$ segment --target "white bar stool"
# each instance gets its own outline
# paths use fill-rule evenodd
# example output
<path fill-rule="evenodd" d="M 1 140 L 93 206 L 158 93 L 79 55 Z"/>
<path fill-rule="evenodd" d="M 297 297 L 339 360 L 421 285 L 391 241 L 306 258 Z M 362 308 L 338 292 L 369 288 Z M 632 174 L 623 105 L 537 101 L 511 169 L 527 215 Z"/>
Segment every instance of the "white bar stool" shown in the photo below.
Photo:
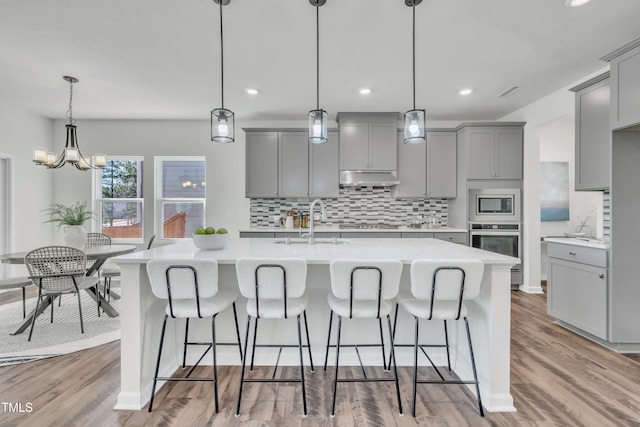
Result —
<path fill-rule="evenodd" d="M 467 308 L 462 301 L 475 299 L 479 293 L 482 278 L 484 270 L 484 264 L 478 260 L 424 260 L 413 260 L 410 271 L 412 298 L 404 298 L 399 300 L 399 306 L 415 317 L 415 340 L 413 345 L 414 353 L 412 414 L 415 418 L 417 384 L 474 384 L 476 389 L 478 407 L 481 416 L 484 416 L 481 399 L 478 380 L 467 315 Z M 446 380 L 423 348 L 439 345 L 420 345 L 419 340 L 419 320 L 459 320 L 463 318 L 465 324 L 474 379 L 473 381 L 455 380 Z M 417 380 L 417 361 L 419 347 L 426 356 L 440 378 L 439 380 Z M 446 340 L 447 356 L 450 370 L 448 339 Z M 445 322 L 445 338 L 447 332 Z"/>
<path fill-rule="evenodd" d="M 305 259 L 291 258 L 239 258 L 236 263 L 237 278 L 241 294 L 247 299 L 246 309 L 248 313 L 243 360 L 236 413 L 239 417 L 243 384 L 247 382 L 300 382 L 302 387 L 303 413 L 307 417 L 307 411 L 303 354 L 303 347 L 307 347 L 310 360 L 311 372 L 314 370 L 309 339 L 306 311 L 308 300 L 306 293 L 306 287 L 307 265 Z M 298 338 L 298 345 L 264 345 L 256 344 L 256 339 L 258 320 L 262 318 L 275 319 L 287 319 L 295 316 L 297 320 Z M 271 379 L 245 379 L 245 372 L 247 351 L 250 327 L 253 317 L 255 322 L 252 352 L 251 370 L 253 366 L 253 358 L 256 347 L 279 347 L 278 359 Z M 275 377 L 281 352 L 283 347 L 298 347 L 300 360 L 300 379 L 289 378 L 277 379 Z M 300 319 L 300 315 L 304 316 L 307 344 L 303 346 Z"/>
<path fill-rule="evenodd" d="M 237 291 L 230 289 L 219 289 L 218 284 L 218 262 L 213 260 L 163 259 L 149 261 L 146 266 L 153 293 L 158 298 L 168 300 L 162 328 L 152 390 L 148 410 L 152 411 L 157 380 L 172 381 L 208 381 L 214 383 L 215 406 L 216 414 L 219 410 L 218 397 L 218 385 L 216 345 L 237 345 L 242 358 L 242 352 L 235 306 L 235 302 L 238 296 Z M 168 377 L 158 377 L 163 344 L 168 316 L 174 319 L 181 318 L 186 319 L 185 336 L 183 358 L 183 367 L 185 367 L 187 345 L 207 345 L 206 349 L 200 358 L 184 377 L 180 378 Z M 238 343 L 217 343 L 216 338 L 216 329 L 215 325 L 216 315 L 233 305 L 233 307 Z M 204 343 L 188 342 L 188 327 L 190 318 L 205 318 L 211 316 L 212 336 L 212 341 Z M 190 378 L 191 374 L 211 348 L 213 359 L 213 378 Z"/>
<path fill-rule="evenodd" d="M 338 382 L 369 382 L 394 381 L 397 394 L 399 413 L 403 414 L 397 370 L 393 348 L 393 340 L 390 316 L 393 300 L 397 295 L 403 266 L 401 262 L 396 260 L 353 260 L 333 260 L 330 265 L 331 287 L 332 293 L 328 295 L 328 303 L 331 309 L 331 314 L 325 360 L 328 354 L 332 320 L 334 312 L 338 317 L 338 326 L 336 342 L 336 358 L 332 402 L 331 417 L 335 416 L 335 407 Z M 358 346 L 378 346 L 378 344 L 341 344 L 342 318 L 378 319 L 382 340 L 382 319 L 387 317 L 391 347 L 390 364 L 393 368 L 394 377 L 376 378 L 368 378 L 358 352 L 364 378 L 358 379 L 341 379 L 338 375 L 340 347 L 344 346 L 355 347 L 357 353 Z M 381 343 L 384 366 L 384 341 Z"/>

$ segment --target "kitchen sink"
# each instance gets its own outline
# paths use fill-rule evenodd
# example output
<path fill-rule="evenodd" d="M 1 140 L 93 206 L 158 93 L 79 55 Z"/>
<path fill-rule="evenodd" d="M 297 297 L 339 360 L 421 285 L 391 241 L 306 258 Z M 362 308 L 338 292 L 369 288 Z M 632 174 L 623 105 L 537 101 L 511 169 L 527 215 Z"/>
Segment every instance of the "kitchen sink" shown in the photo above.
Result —
<path fill-rule="evenodd" d="M 290 238 L 276 238 L 273 243 L 282 244 L 309 244 L 309 238 Z M 347 239 L 339 238 L 315 238 L 315 244 L 348 244 L 352 242 Z"/>

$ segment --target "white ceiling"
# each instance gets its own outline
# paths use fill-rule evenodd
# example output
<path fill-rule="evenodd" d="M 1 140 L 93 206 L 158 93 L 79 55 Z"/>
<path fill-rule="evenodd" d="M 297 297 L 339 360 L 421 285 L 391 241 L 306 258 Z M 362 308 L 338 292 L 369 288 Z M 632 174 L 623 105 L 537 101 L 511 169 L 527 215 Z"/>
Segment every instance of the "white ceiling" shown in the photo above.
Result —
<path fill-rule="evenodd" d="M 211 0 L 0 0 L 0 101 L 52 118 L 63 118 L 68 104 L 68 85 L 61 77 L 69 74 L 81 80 L 74 88 L 74 117 L 105 119 L 208 119 L 210 109 L 220 107 L 220 76 L 219 7 Z M 640 0 L 594 0 L 580 8 L 566 8 L 563 0 L 424 0 L 416 9 L 416 32 L 417 108 L 426 108 L 429 120 L 494 120 L 606 66 L 599 58 L 640 36 Z M 225 53 L 225 107 L 234 111 L 239 120 L 305 120 L 308 110 L 315 108 L 315 8 L 306 0 L 234 0 L 223 8 Z M 411 75 L 411 9 L 401 0 L 329 0 L 320 9 L 320 104 L 333 120 L 337 111 L 405 111 L 412 108 Z M 506 99 L 496 96 L 511 86 L 522 86 L 521 90 Z M 474 94 L 463 98 L 456 93 L 461 87 L 473 87 Z M 259 88 L 260 95 L 251 97 L 243 89 L 250 86 Z M 358 89 L 365 86 L 373 88 L 370 96 L 359 95 Z"/>

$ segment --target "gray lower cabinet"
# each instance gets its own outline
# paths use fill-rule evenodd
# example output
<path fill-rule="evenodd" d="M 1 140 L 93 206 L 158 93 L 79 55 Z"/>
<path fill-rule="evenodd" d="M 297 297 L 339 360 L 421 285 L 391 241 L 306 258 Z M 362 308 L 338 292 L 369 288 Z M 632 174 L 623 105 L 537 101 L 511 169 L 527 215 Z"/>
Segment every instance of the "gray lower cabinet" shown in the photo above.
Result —
<path fill-rule="evenodd" d="M 372 231 L 374 232 L 340 232 L 342 238 L 401 238 L 403 233 L 397 232 L 378 232 Z"/>
<path fill-rule="evenodd" d="M 246 132 L 246 197 L 278 197 L 278 132 Z"/>
<path fill-rule="evenodd" d="M 608 336 L 608 285 L 607 250 L 553 243 L 548 243 L 548 295 L 547 299 L 548 313 L 563 322 L 600 339 L 607 340 Z"/>
<path fill-rule="evenodd" d="M 575 190 L 608 190 L 610 186 L 611 136 L 609 111 L 610 107 L 610 96 L 609 71 L 571 89 L 575 94 Z"/>
<path fill-rule="evenodd" d="M 517 180 L 522 179 L 523 149 L 523 131 L 521 126 L 511 127 L 475 127 L 471 126 L 462 128 L 458 133 L 458 139 L 465 139 L 467 150 L 467 179 L 510 179 Z"/>
<path fill-rule="evenodd" d="M 238 234 L 240 238 L 273 238 L 275 237 L 275 233 L 271 232 L 256 232 L 242 231 Z"/>
<path fill-rule="evenodd" d="M 404 133 L 400 131 L 398 135 L 398 179 L 401 183 L 395 186 L 394 197 L 399 198 L 456 198 L 457 153 L 455 132 L 427 132 L 427 144 L 404 144 Z"/>
<path fill-rule="evenodd" d="M 637 77 L 640 76 L 640 38 L 639 38 L 601 59 L 610 62 L 611 88 L 611 98 L 610 121 L 611 130 L 616 130 L 640 124 L 640 79 Z"/>
<path fill-rule="evenodd" d="M 458 244 L 467 245 L 467 232 L 429 232 L 417 231 L 415 232 L 402 232 L 402 238 L 433 238 L 447 241 Z"/>

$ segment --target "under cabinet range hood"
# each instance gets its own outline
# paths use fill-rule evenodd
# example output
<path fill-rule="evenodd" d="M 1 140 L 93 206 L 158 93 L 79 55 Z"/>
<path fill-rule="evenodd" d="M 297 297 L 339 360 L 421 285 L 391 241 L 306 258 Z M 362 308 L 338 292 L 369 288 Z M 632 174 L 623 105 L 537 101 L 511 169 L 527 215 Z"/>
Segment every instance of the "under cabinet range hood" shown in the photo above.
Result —
<path fill-rule="evenodd" d="M 340 185 L 345 186 L 393 186 L 399 184 L 400 182 L 397 177 L 397 171 L 341 171 L 340 181 Z"/>

